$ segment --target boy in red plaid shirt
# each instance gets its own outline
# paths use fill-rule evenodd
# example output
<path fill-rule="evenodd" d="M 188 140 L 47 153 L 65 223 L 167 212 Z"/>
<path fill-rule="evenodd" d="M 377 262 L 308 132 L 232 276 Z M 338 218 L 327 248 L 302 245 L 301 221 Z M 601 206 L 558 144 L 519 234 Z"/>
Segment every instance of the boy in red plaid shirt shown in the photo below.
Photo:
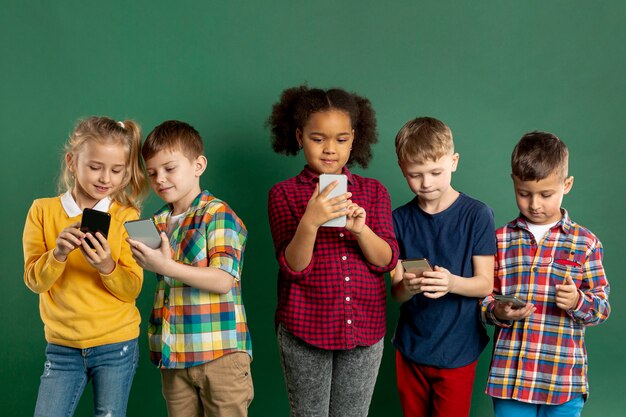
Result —
<path fill-rule="evenodd" d="M 574 178 L 568 175 L 568 151 L 566 145 L 553 134 L 535 131 L 524 135 L 514 149 L 511 160 L 513 185 L 520 216 L 497 230 L 497 249 L 494 284 L 494 295 L 513 295 L 526 304 L 517 308 L 512 302 L 500 302 L 489 296 L 483 302 L 483 316 L 486 322 L 496 326 L 494 348 L 486 392 L 493 397 L 495 416 L 579 416 L 588 393 L 587 360 L 584 338 L 586 326 L 598 325 L 607 319 L 610 313 L 608 298 L 609 286 L 602 263 L 603 247 L 594 234 L 570 219 L 566 210 L 561 207 L 563 196 L 571 190 Z"/>

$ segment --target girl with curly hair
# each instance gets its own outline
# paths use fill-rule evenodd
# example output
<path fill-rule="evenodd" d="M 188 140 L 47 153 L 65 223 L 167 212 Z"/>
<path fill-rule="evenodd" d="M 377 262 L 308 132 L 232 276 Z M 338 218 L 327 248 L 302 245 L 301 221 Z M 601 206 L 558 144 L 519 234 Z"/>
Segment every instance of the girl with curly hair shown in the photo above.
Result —
<path fill-rule="evenodd" d="M 375 114 L 368 99 L 341 89 L 325 90 L 301 86 L 284 90 L 267 123 L 271 129 L 273 149 L 278 153 L 294 156 L 303 150 L 306 166 L 298 175 L 273 186 L 269 193 L 269 221 L 279 267 L 278 278 L 278 304 L 275 318 L 280 356 L 289 398 L 292 416 L 312 415 L 321 416 L 363 416 L 367 415 L 382 355 L 385 330 L 385 304 L 386 296 L 384 274 L 392 269 L 397 262 L 398 247 L 394 236 L 389 193 L 379 181 L 351 173 L 348 167 L 355 163 L 366 168 L 372 156 L 371 146 L 377 141 Z M 347 178 L 348 192 L 332 198 L 328 197 L 338 182 L 320 190 L 319 174 L 344 174 Z M 328 220 L 346 216 L 345 227 L 322 227 Z"/>

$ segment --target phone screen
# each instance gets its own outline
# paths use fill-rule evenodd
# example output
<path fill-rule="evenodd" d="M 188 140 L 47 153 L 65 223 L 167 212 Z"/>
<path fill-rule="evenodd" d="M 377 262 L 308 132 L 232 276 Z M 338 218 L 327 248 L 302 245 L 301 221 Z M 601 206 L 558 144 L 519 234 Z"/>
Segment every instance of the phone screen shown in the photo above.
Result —
<path fill-rule="evenodd" d="M 161 245 L 161 239 L 159 231 L 154 223 L 153 219 L 140 219 L 138 220 L 128 221 L 124 223 L 124 225 L 130 238 L 140 242 L 153 249 L 158 249 Z"/>
<path fill-rule="evenodd" d="M 343 174 L 321 174 L 319 177 L 319 187 L 321 192 L 329 185 L 334 181 L 338 181 L 337 185 L 330 193 L 328 197 L 330 199 L 338 196 L 347 192 L 347 176 Z M 346 216 L 343 216 L 330 220 L 321 225 L 327 227 L 345 227 L 346 223 Z"/>
<path fill-rule="evenodd" d="M 81 231 L 85 233 L 91 233 L 95 237 L 96 232 L 100 232 L 106 240 L 110 225 L 110 220 L 111 218 L 109 213 L 87 208 L 83 210 L 83 213 L 80 228 Z M 89 246 L 93 248 L 90 240 L 86 239 Z"/>

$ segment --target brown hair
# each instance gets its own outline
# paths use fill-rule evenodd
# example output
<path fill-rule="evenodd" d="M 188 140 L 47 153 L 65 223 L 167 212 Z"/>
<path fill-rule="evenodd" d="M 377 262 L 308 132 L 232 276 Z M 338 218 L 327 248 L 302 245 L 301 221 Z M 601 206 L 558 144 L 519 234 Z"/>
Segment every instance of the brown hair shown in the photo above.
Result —
<path fill-rule="evenodd" d="M 191 161 L 199 156 L 204 154 L 204 148 L 202 139 L 199 133 L 190 125 L 182 121 L 168 120 L 155 127 L 148 135 L 141 149 L 141 154 L 146 161 L 152 157 L 157 153 L 164 150 L 173 151 L 180 151 Z"/>
<path fill-rule="evenodd" d="M 124 147 L 128 156 L 125 175 L 122 184 L 111 196 L 112 200 L 123 206 L 130 206 L 138 209 L 145 196 L 147 188 L 146 176 L 144 172 L 139 154 L 141 141 L 141 131 L 139 125 L 132 120 L 117 121 L 105 116 L 91 116 L 79 121 L 75 127 L 64 147 L 65 155 L 70 154 L 74 160 L 77 154 L 81 152 L 87 142 L 92 141 L 99 143 L 113 143 Z M 63 158 L 63 165 L 58 186 L 60 192 L 64 192 L 73 188 L 75 184 L 65 157 Z"/>
<path fill-rule="evenodd" d="M 513 150 L 511 160 L 512 174 L 523 181 L 538 181 L 546 178 L 554 172 L 561 174 L 564 180 L 568 174 L 568 150 L 566 145 L 555 135 L 551 133 L 539 131 L 534 131 L 529 133 L 524 134 Z"/>
<path fill-rule="evenodd" d="M 439 120 L 431 117 L 418 117 L 407 122 L 396 135 L 395 142 L 396 151 L 399 162 L 411 162 L 422 163 L 429 160 L 435 161 L 442 157 L 454 151 L 454 146 L 452 133 L 449 127 Z"/>

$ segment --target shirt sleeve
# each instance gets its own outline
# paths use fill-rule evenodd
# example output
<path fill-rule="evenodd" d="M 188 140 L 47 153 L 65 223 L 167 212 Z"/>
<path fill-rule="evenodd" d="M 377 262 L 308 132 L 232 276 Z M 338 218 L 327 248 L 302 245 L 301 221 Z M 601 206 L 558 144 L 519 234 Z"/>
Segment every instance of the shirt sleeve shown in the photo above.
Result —
<path fill-rule="evenodd" d="M 268 214 L 271 232 L 275 250 L 275 255 L 277 259 L 281 275 L 287 279 L 294 280 L 300 279 L 310 274 L 313 269 L 315 259 L 313 258 L 307 267 L 301 271 L 295 271 L 290 268 L 285 257 L 285 250 L 295 235 L 300 219 L 296 214 L 294 208 L 289 205 L 291 201 L 288 197 L 284 185 L 279 183 L 270 189 L 268 197 Z"/>
<path fill-rule="evenodd" d="M 53 255 L 53 250 L 57 243 L 50 250 L 45 240 L 44 227 L 43 208 L 34 202 L 28 212 L 23 233 L 23 249 L 25 266 L 24 269 L 24 280 L 27 287 L 32 291 L 36 293 L 43 293 L 49 290 L 63 273 L 67 262 L 59 262 Z"/>
<path fill-rule="evenodd" d="M 370 270 L 377 273 L 385 273 L 394 269 L 397 263 L 399 252 L 398 244 L 395 237 L 391 206 L 391 200 L 388 191 L 381 183 L 377 181 L 378 187 L 378 191 L 375 196 L 375 200 L 371 212 L 366 214 L 366 222 L 375 234 L 386 242 L 389 246 L 392 252 L 392 256 L 390 262 L 386 265 L 381 267 L 370 263 L 365 260 Z"/>
<path fill-rule="evenodd" d="M 501 321 L 494 315 L 495 305 L 496 302 L 493 296 L 493 294 L 501 294 L 501 286 L 499 262 L 498 256 L 496 256 L 494 266 L 494 286 L 492 294 L 483 299 L 481 303 L 481 321 L 486 325 L 493 325 L 504 328 L 511 327 L 513 321 Z"/>
<path fill-rule="evenodd" d="M 109 238 L 115 236 L 121 241 L 115 243 L 119 244 L 120 250 L 119 257 L 116 261 L 116 265 L 113 271 L 109 274 L 100 274 L 103 283 L 107 290 L 117 298 L 125 302 L 133 302 L 139 295 L 142 287 L 143 279 L 143 270 L 136 262 L 132 256 L 130 246 L 126 241 L 127 233 L 123 225 L 125 221 L 134 220 L 138 219 L 139 215 L 136 209 L 128 208 L 122 208 L 119 212 L 120 221 L 119 224 L 120 229 L 114 234 L 110 233 Z"/>
<path fill-rule="evenodd" d="M 209 266 L 217 268 L 226 272 L 233 276 L 236 280 L 240 280 L 243 263 L 243 257 L 247 236 L 247 230 L 242 221 L 228 205 L 222 203 L 217 208 L 206 225 L 207 231 L 206 246 L 209 259 Z"/>
<path fill-rule="evenodd" d="M 474 235 L 474 242 L 473 255 L 479 256 L 486 255 L 492 255 L 496 253 L 496 248 L 495 225 L 493 210 L 489 207 L 483 204 L 477 214 L 477 218 L 475 223 L 476 227 Z"/>
<path fill-rule="evenodd" d="M 603 248 L 600 241 L 596 240 L 588 251 L 587 260 L 583 266 L 582 279 L 578 289 L 579 295 L 579 301 L 577 306 L 573 310 L 569 310 L 568 313 L 573 319 L 581 322 L 588 326 L 598 325 L 605 321 L 610 314 L 610 305 L 608 299 L 610 288 L 602 263 L 603 253 Z"/>

